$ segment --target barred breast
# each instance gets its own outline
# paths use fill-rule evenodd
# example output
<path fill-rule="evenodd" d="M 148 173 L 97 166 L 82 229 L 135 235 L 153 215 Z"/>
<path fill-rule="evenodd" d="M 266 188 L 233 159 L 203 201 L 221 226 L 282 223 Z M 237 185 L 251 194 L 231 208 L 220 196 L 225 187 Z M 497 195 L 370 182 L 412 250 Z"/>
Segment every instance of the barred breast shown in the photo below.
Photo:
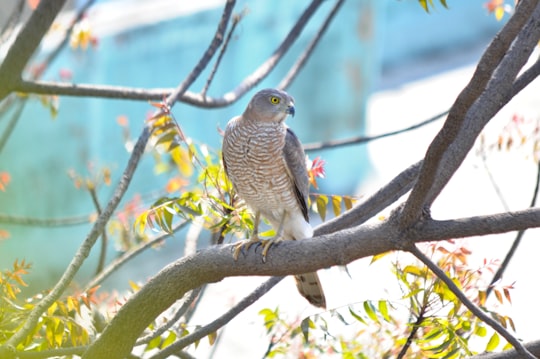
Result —
<path fill-rule="evenodd" d="M 229 122 L 224 138 L 223 149 L 223 155 L 227 168 L 227 174 L 239 196 L 254 210 L 259 212 L 269 220 L 278 224 L 284 211 L 293 211 L 298 210 L 292 183 L 287 171 L 286 164 L 283 158 L 283 148 L 285 141 L 286 127 L 280 123 L 242 122 L 238 116 Z"/>

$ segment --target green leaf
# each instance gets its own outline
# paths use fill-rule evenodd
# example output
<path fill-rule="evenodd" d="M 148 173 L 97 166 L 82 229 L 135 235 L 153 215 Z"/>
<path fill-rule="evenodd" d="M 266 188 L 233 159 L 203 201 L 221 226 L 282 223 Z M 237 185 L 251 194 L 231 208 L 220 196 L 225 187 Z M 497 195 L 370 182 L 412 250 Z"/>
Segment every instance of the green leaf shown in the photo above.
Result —
<path fill-rule="evenodd" d="M 374 308 L 370 301 L 365 301 L 363 304 L 364 309 L 369 318 L 376 322 L 378 322 L 378 318 Z"/>
<path fill-rule="evenodd" d="M 352 316 L 358 321 L 364 324 L 368 324 L 366 322 L 361 316 L 357 314 L 349 307 L 349 311 Z"/>
<path fill-rule="evenodd" d="M 474 334 L 480 337 L 485 337 L 487 334 L 487 329 L 483 326 L 477 326 L 474 332 Z"/>
<path fill-rule="evenodd" d="M 159 346 L 161 342 L 161 338 L 162 337 L 158 336 L 154 338 L 146 345 L 145 351 L 148 351 L 155 348 L 159 347 Z"/>
<path fill-rule="evenodd" d="M 169 334 L 161 344 L 161 349 L 163 349 L 167 347 L 173 343 L 176 340 L 177 336 L 175 332 L 171 331 L 169 331 Z"/>
<path fill-rule="evenodd" d="M 383 317 L 387 322 L 389 322 L 391 321 L 388 311 L 387 301 L 383 300 L 380 300 L 378 304 L 379 311 Z"/>
<path fill-rule="evenodd" d="M 496 349 L 500 342 L 500 339 L 498 333 L 493 333 L 487 345 L 485 350 L 488 352 L 494 351 Z"/>

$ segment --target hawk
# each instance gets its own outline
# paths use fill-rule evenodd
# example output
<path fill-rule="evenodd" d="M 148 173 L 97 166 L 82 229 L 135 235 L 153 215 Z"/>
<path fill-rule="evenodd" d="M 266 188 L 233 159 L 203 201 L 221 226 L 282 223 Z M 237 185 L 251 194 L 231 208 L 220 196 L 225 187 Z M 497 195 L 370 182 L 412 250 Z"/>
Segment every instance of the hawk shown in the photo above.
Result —
<path fill-rule="evenodd" d="M 294 99 L 284 91 L 273 89 L 263 89 L 254 95 L 242 115 L 232 118 L 228 123 L 224 134 L 222 154 L 225 171 L 236 192 L 254 212 L 255 216 L 253 233 L 250 239 L 237 244 L 234 255 L 236 261 L 241 250 L 256 243 L 263 245 L 263 260 L 271 245 L 283 240 L 297 240 L 313 237 L 313 230 L 309 223 L 308 208 L 309 181 L 304 152 L 300 142 L 292 130 L 286 126 L 284 122 L 288 115 L 295 115 Z M 295 276 L 297 287 L 301 295 L 315 306 L 325 308 L 325 298 L 317 273 L 306 273 Z M 258 238 L 258 228 L 261 216 L 268 220 L 276 232 L 275 238 L 263 240 Z"/>

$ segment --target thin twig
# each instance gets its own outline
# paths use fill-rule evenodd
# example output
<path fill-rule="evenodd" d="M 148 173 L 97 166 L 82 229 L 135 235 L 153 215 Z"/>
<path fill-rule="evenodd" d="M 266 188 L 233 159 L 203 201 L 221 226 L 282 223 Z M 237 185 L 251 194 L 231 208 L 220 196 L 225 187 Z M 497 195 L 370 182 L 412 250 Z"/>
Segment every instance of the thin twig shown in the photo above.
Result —
<path fill-rule="evenodd" d="M 408 251 L 410 252 L 420 260 L 440 279 L 441 279 L 452 292 L 472 313 L 485 323 L 493 328 L 498 333 L 502 336 L 525 358 L 536 359 L 536 357 L 529 352 L 522 344 L 521 342 L 512 335 L 499 323 L 468 299 L 465 295 L 449 277 L 445 273 L 442 269 L 441 269 L 425 255 L 414 245 L 411 245 Z"/>
<path fill-rule="evenodd" d="M 1 214 L 0 215 L 0 223 L 11 225 L 31 226 L 42 227 L 56 227 L 73 226 L 87 224 L 92 221 L 92 215 L 79 216 L 75 217 L 55 218 L 41 218 L 23 217 Z"/>
<path fill-rule="evenodd" d="M 103 231 L 101 235 L 101 244 L 98 263 L 95 274 L 97 276 L 103 269 L 105 262 L 106 258 L 106 254 L 108 239 L 106 231 Z M 96 191 L 95 186 L 88 186 L 88 190 L 91 196 L 93 204 L 96 209 L 98 216 L 102 214 L 102 209 L 98 199 Z"/>
<path fill-rule="evenodd" d="M 396 359 L 401 359 L 405 358 L 405 356 L 412 343 L 412 342 L 425 318 L 424 316 L 426 312 L 427 306 L 427 304 L 425 304 L 420 308 L 420 312 L 414 324 L 411 325 L 412 329 L 407 338 L 405 343 L 396 357 Z"/>
<path fill-rule="evenodd" d="M 206 83 L 201 92 L 202 97 L 205 98 L 210 85 L 214 77 L 221 62 L 222 58 L 226 51 L 235 29 L 238 24 L 244 16 L 244 11 L 239 14 L 233 16 L 231 28 L 229 30 L 226 38 L 224 42 L 221 47 L 220 53 L 219 53 L 215 63 L 207 79 Z"/>
<path fill-rule="evenodd" d="M 201 294 L 202 286 L 191 291 L 186 297 L 184 301 L 180 307 L 176 312 L 172 318 L 167 320 L 165 324 L 159 327 L 153 332 L 137 340 L 135 346 L 147 344 L 152 340 L 161 335 L 170 328 L 183 317 L 193 303 L 199 296 L 200 292 Z"/>
<path fill-rule="evenodd" d="M 116 271 L 122 266 L 142 252 L 160 242 L 172 236 L 173 234 L 182 229 L 190 222 L 184 221 L 177 225 L 172 229 L 172 233 L 168 233 L 162 234 L 153 239 L 149 240 L 126 252 L 114 260 L 106 267 L 85 286 L 83 293 L 94 287 L 101 284 L 103 281 Z"/>
<path fill-rule="evenodd" d="M 521 242 L 522 238 L 525 233 L 525 230 L 519 230 L 513 242 L 511 247 L 507 253 L 501 265 L 498 269 L 491 281 L 486 291 L 486 296 L 489 296 L 493 289 L 496 282 L 501 279 L 510 262 L 518 247 Z M 531 208 L 535 207 L 539 191 L 540 185 L 540 160 L 537 164 L 537 170 L 535 186 L 532 198 L 529 207 Z"/>
<path fill-rule="evenodd" d="M 4 148 L 14 129 L 19 120 L 24 108 L 26 104 L 26 99 L 17 99 L 15 103 L 16 108 L 15 111 L 10 118 L 8 123 L 5 128 L 0 139 L 0 154 Z"/>
<path fill-rule="evenodd" d="M 320 27 L 313 38 L 300 56 L 290 69 L 286 75 L 282 80 L 277 87 L 279 89 L 285 89 L 289 87 L 305 64 L 310 57 L 316 46 L 326 31 L 329 25 L 332 21 L 342 4 L 343 4 L 344 0 L 338 0 L 330 11 Z"/>
<path fill-rule="evenodd" d="M 149 359 L 163 359 L 193 343 L 216 331 L 225 325 L 231 320 L 261 297 L 282 280 L 285 277 L 272 277 L 261 285 L 249 295 L 244 298 L 236 305 L 220 317 L 196 331 L 186 336 L 181 338 L 172 344 L 151 357 Z"/>
<path fill-rule="evenodd" d="M 370 136 L 358 136 L 346 139 L 339 140 L 335 140 L 312 143 L 304 145 L 304 151 L 312 151 L 325 149 L 332 148 L 336 148 L 351 145 L 361 144 L 396 135 L 400 134 L 420 128 L 438 120 L 439 119 L 447 115 L 449 111 L 447 110 L 419 123 L 407 127 L 399 130 L 392 131 L 378 135 Z"/>

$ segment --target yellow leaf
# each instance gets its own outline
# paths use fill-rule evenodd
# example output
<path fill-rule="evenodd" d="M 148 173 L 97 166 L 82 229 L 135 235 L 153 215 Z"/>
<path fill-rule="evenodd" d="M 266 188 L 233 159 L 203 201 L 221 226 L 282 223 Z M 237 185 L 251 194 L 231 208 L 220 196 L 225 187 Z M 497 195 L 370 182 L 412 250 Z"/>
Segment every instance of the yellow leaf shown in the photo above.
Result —
<path fill-rule="evenodd" d="M 186 150 L 185 150 L 180 147 L 175 147 L 171 152 L 171 157 L 176 165 L 177 165 L 178 169 L 183 176 L 188 177 L 193 173 L 193 168 L 190 159 L 189 155 Z"/>
<path fill-rule="evenodd" d="M 495 10 L 494 12 L 496 20 L 499 21 L 503 18 L 504 14 L 504 7 L 500 6 L 498 6 Z"/>
<path fill-rule="evenodd" d="M 372 264 L 376 261 L 384 257 L 390 253 L 392 252 L 389 251 L 379 254 L 373 256 L 371 261 L 370 264 Z"/>
<path fill-rule="evenodd" d="M 213 332 L 211 333 L 207 336 L 208 338 L 209 343 L 211 346 L 214 345 L 215 342 L 217 338 L 217 332 Z"/>
<path fill-rule="evenodd" d="M 499 335 L 496 333 L 494 333 L 491 337 L 487 345 L 485 350 L 489 352 L 490 352 L 496 349 L 499 344 L 500 340 Z"/>
<path fill-rule="evenodd" d="M 319 215 L 323 221 L 325 221 L 326 215 L 326 208 L 328 201 L 328 197 L 323 195 L 318 195 L 316 199 L 316 204 Z"/>
<path fill-rule="evenodd" d="M 332 205 L 334 214 L 336 217 L 340 215 L 341 211 L 341 207 L 342 197 L 338 195 L 335 195 L 331 197 L 332 199 Z"/>

